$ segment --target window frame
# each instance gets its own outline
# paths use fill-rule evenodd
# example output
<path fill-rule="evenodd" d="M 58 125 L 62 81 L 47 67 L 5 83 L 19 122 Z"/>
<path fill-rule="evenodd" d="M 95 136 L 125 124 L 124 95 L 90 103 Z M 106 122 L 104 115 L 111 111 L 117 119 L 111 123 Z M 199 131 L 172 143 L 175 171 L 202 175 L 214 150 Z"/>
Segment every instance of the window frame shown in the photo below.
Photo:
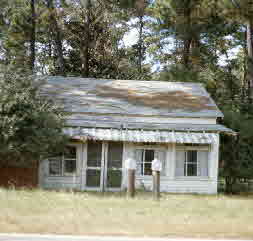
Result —
<path fill-rule="evenodd" d="M 63 152 L 61 156 L 60 155 L 58 160 L 60 163 L 60 168 L 61 166 L 60 173 L 58 174 L 51 174 L 50 171 L 50 161 L 51 159 L 56 161 L 57 157 L 54 157 L 48 158 L 48 176 L 51 177 L 72 177 L 77 175 L 78 163 L 78 146 L 74 144 L 68 144 L 67 147 L 74 147 L 76 151 L 76 158 L 65 158 L 65 156 Z M 75 171 L 73 173 L 69 173 L 65 171 L 65 161 L 68 160 L 75 161 Z"/>
<path fill-rule="evenodd" d="M 207 175 L 209 176 L 202 176 L 200 175 L 199 166 L 200 164 L 198 156 L 199 156 L 198 152 L 203 151 L 207 151 L 208 153 L 208 164 L 209 162 L 209 155 L 211 151 L 211 146 L 210 144 L 200 145 L 194 145 L 190 146 L 180 144 L 175 146 L 175 152 L 178 151 L 183 151 L 184 153 L 184 159 L 185 157 L 184 164 L 184 169 L 185 167 L 185 165 L 187 153 L 189 151 L 196 151 L 197 153 L 197 175 L 195 176 L 191 176 L 185 175 L 185 170 L 184 171 L 184 175 L 182 176 L 176 176 L 176 174 L 174 174 L 176 179 L 183 179 L 185 178 L 190 179 L 194 179 L 196 178 L 205 180 L 210 178 L 209 174 Z M 209 165 L 207 166 L 208 170 L 207 169 L 208 173 L 209 173 Z M 176 159 L 175 160 L 176 162 Z M 176 164 L 175 165 L 176 167 Z"/>
<path fill-rule="evenodd" d="M 184 170 L 184 177 L 198 177 L 199 175 L 199 165 L 198 154 L 198 150 L 187 150 L 185 151 Z M 196 152 L 196 162 L 192 162 L 188 161 L 188 153 L 190 152 L 194 152 L 192 151 Z M 188 165 L 194 165 L 196 168 L 196 175 L 188 175 Z"/>
<path fill-rule="evenodd" d="M 62 175 L 62 168 L 63 170 L 62 163 L 63 163 L 62 160 L 62 154 L 61 157 L 60 155 L 58 159 L 58 157 L 54 157 L 48 158 L 48 176 L 51 177 L 61 177 Z M 57 161 L 59 163 L 60 167 L 60 173 L 58 174 L 51 174 L 50 171 L 50 164 L 51 160 L 53 161 Z"/>
<path fill-rule="evenodd" d="M 142 150 L 142 158 L 141 162 L 138 162 L 137 161 L 137 165 L 138 167 L 138 163 L 140 163 L 141 167 L 141 175 L 139 176 L 152 176 L 152 173 L 150 175 L 146 174 L 145 173 L 145 168 L 146 164 L 151 164 L 151 167 L 152 167 L 152 159 L 151 162 L 147 161 L 146 160 L 146 152 L 147 150 L 152 151 L 153 151 L 153 155 L 155 156 L 155 150 L 151 149 L 140 149 L 138 150 Z M 151 172 L 152 172 L 152 168 L 151 168 Z"/>

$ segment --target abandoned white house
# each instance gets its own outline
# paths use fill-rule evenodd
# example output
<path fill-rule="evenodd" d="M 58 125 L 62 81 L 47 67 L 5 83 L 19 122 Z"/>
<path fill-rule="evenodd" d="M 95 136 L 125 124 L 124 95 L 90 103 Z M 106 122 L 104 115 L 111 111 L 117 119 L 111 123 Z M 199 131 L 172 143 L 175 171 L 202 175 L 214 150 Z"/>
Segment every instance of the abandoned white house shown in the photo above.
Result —
<path fill-rule="evenodd" d="M 162 161 L 161 182 L 161 191 L 170 192 L 177 192 L 206 193 L 213 194 L 217 192 L 217 185 L 219 146 L 219 132 L 230 132 L 231 130 L 217 123 L 217 117 L 224 117 L 203 86 L 197 83 L 187 83 L 151 81 L 115 80 L 54 77 L 45 77 L 45 83 L 42 90 L 43 94 L 62 101 L 68 114 L 67 125 L 65 131 L 71 138 L 69 145 L 70 152 L 65 155 L 49 158 L 41 162 L 39 168 L 39 185 L 44 188 L 72 188 L 82 190 L 123 190 L 127 184 L 127 173 L 125 167 L 125 160 L 130 157 L 137 161 L 136 186 L 147 190 L 152 188 L 151 163 L 154 157 Z"/>

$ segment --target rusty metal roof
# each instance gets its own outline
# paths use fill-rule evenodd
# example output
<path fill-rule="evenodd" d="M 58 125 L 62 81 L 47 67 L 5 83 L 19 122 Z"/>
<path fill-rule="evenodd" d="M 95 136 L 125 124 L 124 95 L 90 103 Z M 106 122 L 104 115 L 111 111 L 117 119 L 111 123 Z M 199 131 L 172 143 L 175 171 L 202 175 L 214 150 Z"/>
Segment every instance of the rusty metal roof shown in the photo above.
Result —
<path fill-rule="evenodd" d="M 60 101 L 64 104 L 65 110 L 71 114 L 101 116 L 115 115 L 128 117 L 128 116 L 151 117 L 197 117 L 210 118 L 223 117 L 223 115 L 205 89 L 202 84 L 196 83 L 186 83 L 158 81 L 117 80 L 85 78 L 51 76 L 43 77 L 43 84 L 41 88 L 41 93 L 54 99 Z"/>

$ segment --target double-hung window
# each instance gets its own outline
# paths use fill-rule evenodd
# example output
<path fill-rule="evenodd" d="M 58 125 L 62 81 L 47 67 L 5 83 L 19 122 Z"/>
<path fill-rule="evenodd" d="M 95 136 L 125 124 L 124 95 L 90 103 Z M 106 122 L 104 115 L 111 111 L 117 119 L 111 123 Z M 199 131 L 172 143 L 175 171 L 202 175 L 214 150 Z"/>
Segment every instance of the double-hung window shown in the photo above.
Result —
<path fill-rule="evenodd" d="M 195 150 L 190 150 L 185 152 L 184 171 L 184 176 L 197 176 L 198 172 L 197 173 L 198 168 L 197 153 L 197 151 Z"/>
<path fill-rule="evenodd" d="M 152 162 L 154 159 L 154 150 L 150 149 L 137 149 L 136 151 L 137 171 L 137 175 L 144 176 L 148 175 L 152 175 L 152 171 L 151 166 L 152 166 Z"/>
<path fill-rule="evenodd" d="M 209 155 L 208 146 L 207 148 L 193 149 L 194 148 L 177 149 L 176 152 L 176 163 L 175 176 L 178 177 L 195 177 L 199 176 L 204 177 L 208 177 L 209 173 L 209 163 L 208 158 L 209 160 Z"/>
<path fill-rule="evenodd" d="M 152 162 L 155 158 L 159 159 L 162 163 L 162 170 L 161 175 L 165 175 L 165 163 L 166 153 L 164 150 L 141 147 L 135 150 L 135 158 L 137 165 L 137 173 L 136 171 L 137 176 L 151 176 L 152 174 Z"/>
<path fill-rule="evenodd" d="M 60 153 L 60 154 L 54 157 L 48 159 L 49 163 L 49 176 L 68 176 L 75 175 L 76 171 L 77 161 L 77 151 L 75 146 L 67 146 L 66 150 L 64 153 Z"/>

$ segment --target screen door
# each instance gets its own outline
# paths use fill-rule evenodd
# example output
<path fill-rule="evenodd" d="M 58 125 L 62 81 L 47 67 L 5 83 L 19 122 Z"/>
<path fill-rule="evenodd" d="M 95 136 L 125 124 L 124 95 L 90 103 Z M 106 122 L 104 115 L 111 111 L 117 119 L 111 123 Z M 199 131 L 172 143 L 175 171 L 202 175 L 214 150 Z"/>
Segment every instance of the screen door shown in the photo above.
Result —
<path fill-rule="evenodd" d="M 95 142 L 89 141 L 87 147 L 87 154 L 86 177 L 86 187 L 88 190 L 107 191 L 121 190 L 122 176 L 122 164 L 123 146 L 123 142 L 103 142 L 99 141 Z"/>

